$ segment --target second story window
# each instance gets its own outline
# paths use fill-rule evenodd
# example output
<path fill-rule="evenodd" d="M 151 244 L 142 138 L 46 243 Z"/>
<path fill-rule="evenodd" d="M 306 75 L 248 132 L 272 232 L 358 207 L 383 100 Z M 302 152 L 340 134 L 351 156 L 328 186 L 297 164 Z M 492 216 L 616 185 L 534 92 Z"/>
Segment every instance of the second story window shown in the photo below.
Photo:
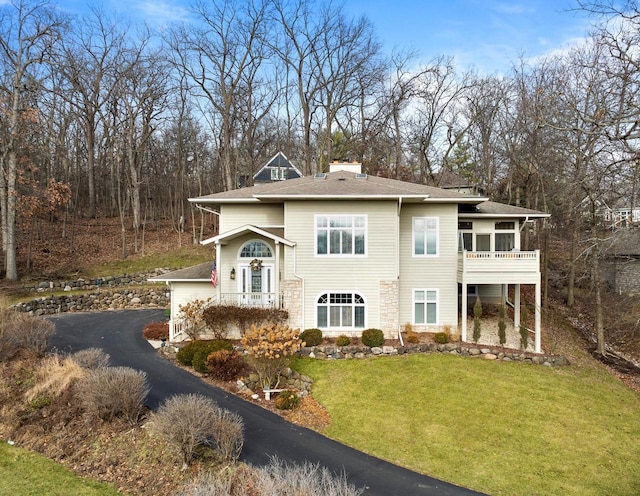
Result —
<path fill-rule="evenodd" d="M 315 228 L 316 232 L 316 255 L 366 255 L 366 226 L 367 220 L 366 215 L 317 215 Z"/>
<path fill-rule="evenodd" d="M 413 237 L 414 245 L 413 254 L 417 256 L 438 256 L 438 217 L 415 217 L 413 220 Z"/>
<path fill-rule="evenodd" d="M 272 168 L 271 171 L 271 179 L 272 181 L 285 180 L 287 179 L 287 169 L 285 168 Z"/>

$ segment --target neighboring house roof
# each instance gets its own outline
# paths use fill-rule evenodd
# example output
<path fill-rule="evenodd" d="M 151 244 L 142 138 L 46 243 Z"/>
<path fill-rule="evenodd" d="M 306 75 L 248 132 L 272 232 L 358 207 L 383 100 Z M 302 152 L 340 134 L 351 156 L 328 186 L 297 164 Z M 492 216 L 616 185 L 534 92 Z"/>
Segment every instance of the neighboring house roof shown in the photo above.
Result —
<path fill-rule="evenodd" d="M 628 229 L 624 230 L 620 230 L 615 233 L 610 246 L 606 251 L 607 255 L 614 256 L 626 256 L 633 257 L 640 256 L 640 230 L 636 229 Z"/>
<path fill-rule="evenodd" d="M 302 173 L 292 164 L 282 152 L 279 152 L 253 176 L 254 183 L 269 183 L 273 181 L 287 180 L 302 177 Z M 275 180 L 272 174 L 273 170 L 279 171 L 276 174 L 276 178 Z"/>
<path fill-rule="evenodd" d="M 147 279 L 151 282 L 174 282 L 178 281 L 187 282 L 191 282 L 210 281 L 212 270 L 212 262 L 206 262 L 197 265 L 169 272 L 160 276 L 157 276 Z"/>
<path fill-rule="evenodd" d="M 212 243 L 217 243 L 224 244 L 229 241 L 246 234 L 252 232 L 258 235 L 289 246 L 293 246 L 296 244 L 284 238 L 284 228 L 262 228 L 251 225 L 244 225 L 234 229 L 205 240 L 201 241 L 202 246 Z"/>
<path fill-rule="evenodd" d="M 196 198 L 189 198 L 190 203 L 208 204 L 267 202 L 289 200 L 378 200 L 399 199 L 410 202 L 459 203 L 479 204 L 488 198 L 471 196 L 435 187 L 344 171 L 324 173 L 291 180 L 265 184 L 247 188 L 223 192 Z"/>

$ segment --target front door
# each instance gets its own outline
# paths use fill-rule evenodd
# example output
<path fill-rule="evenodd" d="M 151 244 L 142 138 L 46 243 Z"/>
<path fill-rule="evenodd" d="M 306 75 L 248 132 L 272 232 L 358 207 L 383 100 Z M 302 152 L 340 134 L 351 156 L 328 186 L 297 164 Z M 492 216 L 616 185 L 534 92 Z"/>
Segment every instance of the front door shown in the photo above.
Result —
<path fill-rule="evenodd" d="M 275 295 L 274 292 L 273 264 L 264 264 L 256 270 L 246 263 L 239 266 L 240 272 L 239 288 L 240 298 L 240 304 L 254 306 L 270 306 L 274 304 Z"/>

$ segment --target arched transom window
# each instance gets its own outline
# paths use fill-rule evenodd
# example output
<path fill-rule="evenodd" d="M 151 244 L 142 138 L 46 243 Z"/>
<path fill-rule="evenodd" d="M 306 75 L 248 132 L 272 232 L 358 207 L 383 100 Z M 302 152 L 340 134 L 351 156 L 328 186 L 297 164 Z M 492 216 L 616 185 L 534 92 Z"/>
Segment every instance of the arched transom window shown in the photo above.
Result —
<path fill-rule="evenodd" d="M 317 328 L 365 328 L 365 300 L 359 293 L 336 293 L 325 293 L 319 296 L 316 306 L 317 312 Z"/>
<path fill-rule="evenodd" d="M 248 258 L 252 259 L 259 258 L 272 258 L 272 253 L 271 249 L 267 244 L 263 242 L 258 240 L 254 240 L 247 243 L 243 246 L 240 252 L 240 258 Z"/>

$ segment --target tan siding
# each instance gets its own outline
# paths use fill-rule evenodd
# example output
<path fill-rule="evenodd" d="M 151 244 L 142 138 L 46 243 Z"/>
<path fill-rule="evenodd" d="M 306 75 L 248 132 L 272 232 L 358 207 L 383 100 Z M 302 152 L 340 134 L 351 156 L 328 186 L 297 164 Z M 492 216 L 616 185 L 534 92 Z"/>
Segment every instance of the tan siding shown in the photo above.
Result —
<path fill-rule="evenodd" d="M 228 205 L 221 205 L 220 227 L 219 229 L 220 233 L 224 233 L 248 224 L 254 225 L 259 227 L 280 226 L 284 223 L 283 204 L 242 204 L 236 205 L 232 204 Z"/>
<path fill-rule="evenodd" d="M 172 298 L 171 299 L 171 319 L 179 318 L 180 306 L 195 300 L 205 300 L 208 298 L 215 298 L 217 293 L 215 288 L 210 283 L 204 282 L 173 282 L 171 285 Z"/>
<path fill-rule="evenodd" d="M 457 271 L 457 205 L 428 205 L 406 204 L 402 208 L 400 226 L 400 325 L 413 321 L 413 289 L 437 289 L 439 298 L 438 318 L 440 327 L 448 325 L 455 329 L 457 325 L 458 292 L 456 275 Z M 438 255 L 434 257 L 413 257 L 412 217 L 435 217 L 439 218 L 438 247 Z"/>
<path fill-rule="evenodd" d="M 304 279 L 305 305 L 304 327 L 316 327 L 315 305 L 319 295 L 326 291 L 357 292 L 365 298 L 367 307 L 365 326 L 370 327 L 378 327 L 380 320 L 380 281 L 396 280 L 397 228 L 397 203 L 392 201 L 350 202 L 287 202 L 285 209 L 285 238 L 296 242 L 295 254 L 296 258 L 295 266 L 297 274 Z M 366 256 L 332 257 L 315 256 L 315 214 L 367 215 L 367 252 Z M 292 255 L 288 261 L 286 269 L 286 278 L 293 278 L 294 264 Z M 294 249 L 287 252 L 293 255 Z"/>

